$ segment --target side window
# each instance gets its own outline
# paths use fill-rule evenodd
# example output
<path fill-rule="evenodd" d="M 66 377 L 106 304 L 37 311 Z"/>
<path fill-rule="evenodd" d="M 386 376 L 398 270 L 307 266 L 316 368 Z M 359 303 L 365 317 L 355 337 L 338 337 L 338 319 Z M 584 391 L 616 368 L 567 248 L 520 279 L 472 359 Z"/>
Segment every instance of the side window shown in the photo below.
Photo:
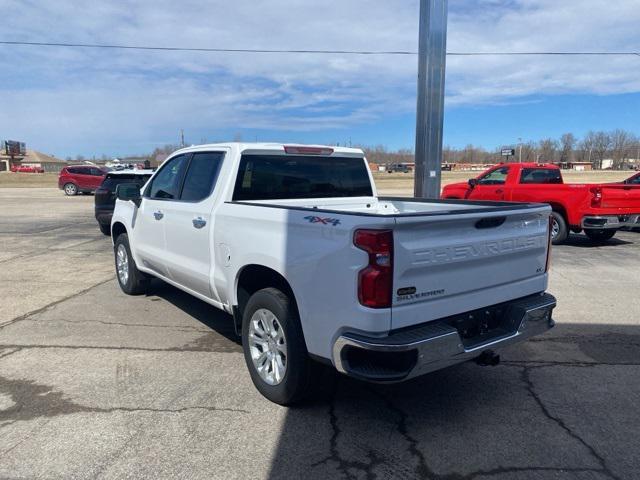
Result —
<path fill-rule="evenodd" d="M 220 152 L 203 152 L 199 153 L 194 153 L 187 172 L 181 196 L 181 200 L 196 202 L 207 198 L 212 192 L 220 166 L 224 157 L 224 153 Z"/>
<path fill-rule="evenodd" d="M 640 185 L 640 174 L 633 177 L 632 177 L 625 182 L 629 184 Z"/>
<path fill-rule="evenodd" d="M 178 199 L 181 184 L 188 161 L 188 155 L 180 155 L 169 160 L 161 169 L 155 177 L 146 192 L 148 197 L 154 199 Z"/>
<path fill-rule="evenodd" d="M 558 184 L 562 183 L 562 178 L 559 170 L 555 169 L 531 168 L 524 168 L 521 173 L 520 184 Z"/>
<path fill-rule="evenodd" d="M 498 168 L 491 171 L 479 179 L 478 183 L 481 185 L 497 185 L 505 183 L 508 172 L 508 167 L 501 167 L 503 168 Z"/>
<path fill-rule="evenodd" d="M 101 170 L 97 168 L 91 168 L 90 171 L 91 171 L 91 175 L 96 176 L 100 176 L 104 175 L 104 172 Z"/>

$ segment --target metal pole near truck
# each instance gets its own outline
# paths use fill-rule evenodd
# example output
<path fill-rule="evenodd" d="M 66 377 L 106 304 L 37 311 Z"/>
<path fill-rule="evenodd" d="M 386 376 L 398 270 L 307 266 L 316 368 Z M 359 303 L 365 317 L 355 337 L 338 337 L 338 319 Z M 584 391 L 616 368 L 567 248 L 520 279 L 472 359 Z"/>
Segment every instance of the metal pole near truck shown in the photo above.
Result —
<path fill-rule="evenodd" d="M 414 196 L 420 198 L 440 198 L 443 130 L 447 27 L 448 0 L 421 0 L 420 5 L 419 36 L 419 49 L 416 134 Z"/>

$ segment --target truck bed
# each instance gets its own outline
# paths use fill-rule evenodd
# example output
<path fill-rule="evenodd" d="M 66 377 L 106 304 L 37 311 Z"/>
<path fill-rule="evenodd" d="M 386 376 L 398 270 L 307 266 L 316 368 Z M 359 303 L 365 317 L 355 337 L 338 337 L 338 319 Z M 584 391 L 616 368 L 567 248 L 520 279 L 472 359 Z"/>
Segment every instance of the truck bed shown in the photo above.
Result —
<path fill-rule="evenodd" d="M 433 215 L 468 214 L 490 213 L 539 208 L 541 204 L 529 203 L 486 201 L 448 200 L 434 199 L 420 199 L 401 197 L 356 197 L 352 198 L 335 198 L 284 200 L 264 200 L 238 203 L 276 208 L 308 210 L 326 213 L 355 214 L 359 215 L 393 217 Z"/>

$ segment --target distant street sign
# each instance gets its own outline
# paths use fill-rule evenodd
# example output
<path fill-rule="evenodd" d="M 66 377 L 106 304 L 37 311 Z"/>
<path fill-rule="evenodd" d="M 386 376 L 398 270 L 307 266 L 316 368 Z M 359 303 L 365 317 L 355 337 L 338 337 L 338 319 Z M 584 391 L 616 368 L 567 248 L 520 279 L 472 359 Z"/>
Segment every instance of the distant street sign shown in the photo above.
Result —
<path fill-rule="evenodd" d="M 509 157 L 510 156 L 515 156 L 515 149 L 502 149 L 501 154 L 501 156 Z"/>

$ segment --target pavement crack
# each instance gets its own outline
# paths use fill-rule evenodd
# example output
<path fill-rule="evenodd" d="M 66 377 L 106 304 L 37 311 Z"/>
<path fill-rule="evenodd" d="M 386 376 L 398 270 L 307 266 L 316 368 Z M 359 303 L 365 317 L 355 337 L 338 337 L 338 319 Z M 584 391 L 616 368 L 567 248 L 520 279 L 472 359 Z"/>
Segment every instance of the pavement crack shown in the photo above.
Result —
<path fill-rule="evenodd" d="M 523 366 L 521 374 L 521 380 L 524 383 L 529 394 L 534 400 L 540 409 L 543 415 L 549 420 L 555 423 L 571 437 L 584 446 L 590 454 L 601 466 L 600 471 L 609 477 L 616 480 L 622 480 L 618 476 L 613 473 L 608 466 L 605 459 L 595 450 L 596 449 L 569 427 L 565 421 L 558 416 L 554 416 L 550 411 L 536 391 L 534 384 L 530 376 L 531 367 Z"/>
<path fill-rule="evenodd" d="M 2 351 L 1 353 L 0 351 L 0 359 L 7 357 L 16 353 L 22 350 L 21 348 L 14 348 L 7 352 L 5 352 L 3 348 Z"/>
<path fill-rule="evenodd" d="M 88 292 L 94 288 L 100 286 L 109 282 L 113 280 L 113 275 L 110 275 L 110 277 L 95 284 L 94 284 L 87 288 L 52 302 L 40 308 L 24 314 L 19 316 L 12 319 L 7 322 L 0 324 L 0 329 L 1 329 L 10 325 L 29 318 L 30 317 L 38 314 L 48 309 L 61 303 L 74 298 L 82 295 Z"/>
<path fill-rule="evenodd" d="M 200 328 L 186 325 L 168 325 L 146 324 L 135 323 L 113 322 L 98 320 L 93 320 L 89 319 L 81 320 L 57 319 L 51 319 L 47 321 L 54 321 L 74 324 L 89 323 L 95 323 L 113 326 L 135 327 L 160 328 L 171 329 L 181 331 L 195 331 L 205 333 L 210 333 L 209 329 Z M 32 319 L 24 319 L 27 321 L 31 321 L 35 322 L 38 320 Z"/>
<path fill-rule="evenodd" d="M 201 348 L 197 345 L 192 347 L 188 345 L 184 347 L 156 348 L 148 347 L 107 346 L 83 345 L 60 345 L 16 344 L 0 344 L 0 347 L 9 348 L 32 349 L 88 350 L 102 350 L 125 351 L 154 352 L 185 352 L 208 353 L 236 353 L 239 351 L 236 344 L 233 348 L 222 346 L 218 349 L 207 349 Z"/>
<path fill-rule="evenodd" d="M 329 462 L 333 462 L 337 464 L 337 469 L 348 479 L 356 479 L 361 478 L 354 472 L 363 472 L 368 480 L 373 480 L 377 477 L 373 471 L 376 466 L 386 463 L 384 457 L 379 453 L 373 450 L 369 450 L 366 454 L 368 462 L 364 462 L 355 460 L 348 460 L 341 455 L 338 445 L 338 439 L 342 432 L 338 423 L 338 418 L 336 412 L 335 392 L 329 404 L 329 420 L 332 432 L 330 442 L 329 455 L 325 458 L 311 465 L 312 468 Z"/>

